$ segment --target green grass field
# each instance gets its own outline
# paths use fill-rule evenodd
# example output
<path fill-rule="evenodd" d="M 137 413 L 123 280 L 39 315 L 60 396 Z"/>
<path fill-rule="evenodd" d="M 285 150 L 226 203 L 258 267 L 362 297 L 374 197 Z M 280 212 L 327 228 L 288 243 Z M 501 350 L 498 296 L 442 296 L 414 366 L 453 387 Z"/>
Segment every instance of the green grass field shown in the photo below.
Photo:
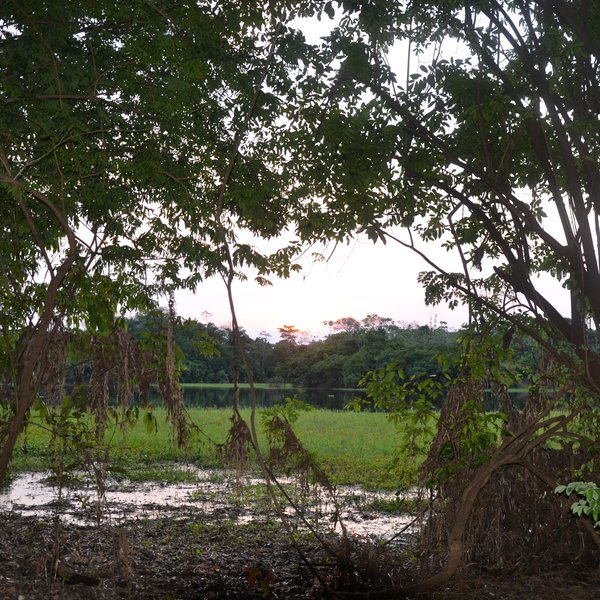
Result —
<path fill-rule="evenodd" d="M 383 413 L 361 413 L 318 410 L 300 413 L 294 428 L 299 438 L 336 484 L 359 484 L 372 489 L 395 488 L 397 483 L 390 469 L 396 441 L 395 429 Z M 164 462 L 192 463 L 200 467 L 221 467 L 214 446 L 224 442 L 229 428 L 231 411 L 227 409 L 210 409 L 190 408 L 188 414 L 195 427 L 187 453 L 178 449 L 173 441 L 165 410 L 158 408 L 153 411 L 158 427 L 156 432 L 148 432 L 141 413 L 134 427 L 127 426 L 124 431 L 113 425 L 107 432 L 106 439 L 109 455 L 109 463 L 125 476 L 138 480 L 159 478 L 165 474 Z M 85 446 L 69 450 L 58 446 L 58 452 L 53 454 L 50 448 L 50 433 L 40 426 L 40 419 L 35 416 L 21 439 L 13 456 L 13 470 L 18 471 L 47 469 L 57 458 L 62 458 L 67 466 L 75 464 L 84 452 L 95 452 L 94 448 Z M 82 426 L 90 429 L 91 419 L 82 421 Z M 248 420 L 250 410 L 243 410 L 242 415 Z M 256 422 L 260 423 L 260 411 Z M 261 432 L 263 442 L 266 436 Z"/>

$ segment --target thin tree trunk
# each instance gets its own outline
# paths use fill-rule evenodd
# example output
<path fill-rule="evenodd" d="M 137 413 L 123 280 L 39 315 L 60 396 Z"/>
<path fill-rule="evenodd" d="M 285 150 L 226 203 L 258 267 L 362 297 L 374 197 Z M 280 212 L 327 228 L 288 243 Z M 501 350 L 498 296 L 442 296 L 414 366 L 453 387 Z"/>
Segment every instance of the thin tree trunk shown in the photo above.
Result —
<path fill-rule="evenodd" d="M 24 354 L 24 358 L 15 396 L 16 402 L 15 415 L 10 425 L 7 438 L 0 452 L 0 484 L 4 480 L 18 437 L 22 430 L 27 411 L 32 407 L 37 389 L 36 378 L 38 382 L 40 373 L 36 374 L 36 368 L 41 367 L 43 357 L 49 341 L 54 333 L 51 324 L 55 313 L 57 293 L 65 278 L 75 262 L 77 255 L 77 248 L 72 246 L 65 260 L 49 283 L 45 305 L 40 320 Z"/>

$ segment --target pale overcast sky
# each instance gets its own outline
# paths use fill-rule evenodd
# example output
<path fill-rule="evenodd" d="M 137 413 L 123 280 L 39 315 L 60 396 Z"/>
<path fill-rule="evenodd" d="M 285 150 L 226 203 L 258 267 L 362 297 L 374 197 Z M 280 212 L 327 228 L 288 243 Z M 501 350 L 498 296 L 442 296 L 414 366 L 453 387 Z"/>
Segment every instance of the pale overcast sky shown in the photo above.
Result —
<path fill-rule="evenodd" d="M 422 325 L 446 321 L 451 328 L 459 328 L 467 319 L 466 309 L 462 308 L 451 311 L 446 306 L 429 307 L 425 305 L 423 289 L 417 281 L 418 272 L 428 269 L 427 265 L 415 254 L 393 242 L 374 244 L 365 238 L 360 239 L 348 246 L 338 246 L 328 262 L 314 262 L 307 256 L 302 262 L 303 272 L 294 274 L 286 280 L 272 278 L 273 286 L 261 287 L 252 281 L 234 282 L 234 294 L 239 324 L 254 338 L 264 330 L 271 334 L 274 341 L 278 338 L 277 329 L 284 325 L 293 325 L 318 337 L 328 334 L 328 329 L 322 322 L 351 316 L 359 320 L 372 313 L 404 323 L 416 322 Z M 220 279 L 214 278 L 202 283 L 195 294 L 185 291 L 176 293 L 177 313 L 183 317 L 229 326 L 231 321 L 225 286 Z"/>
<path fill-rule="evenodd" d="M 359 320 L 370 314 L 391 318 L 398 323 L 439 324 L 444 320 L 451 329 L 457 329 L 467 321 L 467 308 L 460 307 L 452 311 L 446 306 L 425 306 L 424 292 L 417 280 L 419 271 L 432 270 L 419 256 L 395 243 L 374 244 L 364 237 L 347 246 L 338 246 L 332 257 L 326 262 L 312 262 L 308 256 L 304 259 L 302 272 L 294 274 L 288 280 L 272 279 L 273 286 L 261 287 L 251 280 L 233 284 L 238 321 L 253 338 L 267 331 L 275 342 L 278 338 L 277 329 L 284 325 L 292 325 L 316 337 L 321 337 L 330 332 L 323 322 L 344 317 L 353 317 Z M 176 294 L 177 312 L 183 317 L 212 322 L 220 326 L 230 326 L 231 320 L 225 286 L 220 279 L 215 278 L 201 284 L 196 293 L 181 291 Z M 540 288 L 558 309 L 568 314 L 568 294 L 555 282 L 549 282 Z M 327 33 L 333 22 L 324 17 L 320 22 L 314 19 L 303 22 L 307 39 L 314 43 Z M 448 270 L 461 270 L 459 261 L 438 247 L 428 245 L 428 254 L 433 254 Z M 407 56 L 406 46 L 398 45 L 389 57 L 402 77 Z M 411 61 L 414 70 L 427 58 L 421 56 Z M 455 45 L 450 50 L 454 56 L 465 52 Z"/>
<path fill-rule="evenodd" d="M 418 272 L 431 269 L 418 255 L 394 242 L 374 244 L 363 236 L 347 246 L 338 246 L 328 262 L 314 262 L 308 254 L 301 262 L 303 270 L 287 279 L 271 278 L 273 286 L 261 287 L 252 280 L 234 282 L 234 295 L 238 322 L 254 338 L 265 332 L 271 335 L 271 341 L 279 340 L 278 329 L 284 325 L 293 325 L 312 336 L 320 338 L 328 334 L 330 329 L 322 322 L 348 317 L 360 320 L 370 314 L 391 318 L 399 324 L 439 325 L 444 320 L 451 329 L 459 329 L 467 320 L 467 309 L 463 306 L 451 311 L 446 305 L 425 306 L 423 287 L 417 282 Z M 224 282 L 216 277 L 201 283 L 196 293 L 181 291 L 176 293 L 177 312 L 180 316 L 227 327 L 232 323 Z M 548 276 L 535 285 L 564 314 L 569 314 L 569 293 Z M 427 248 L 428 254 L 449 270 L 461 270 L 458 260 L 440 247 L 429 244 L 420 248 Z"/>

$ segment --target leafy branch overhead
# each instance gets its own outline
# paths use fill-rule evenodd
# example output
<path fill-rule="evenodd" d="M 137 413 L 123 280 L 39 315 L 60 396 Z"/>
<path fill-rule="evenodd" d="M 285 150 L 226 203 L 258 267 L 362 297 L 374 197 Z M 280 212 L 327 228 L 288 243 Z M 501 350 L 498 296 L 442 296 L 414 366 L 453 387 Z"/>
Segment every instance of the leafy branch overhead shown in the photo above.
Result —
<path fill-rule="evenodd" d="M 343 239 L 361 230 L 374 240 L 396 241 L 420 253 L 432 271 L 422 277 L 429 302 L 469 303 L 473 323 L 493 319 L 518 325 L 547 347 L 549 338 L 563 340 L 559 359 L 572 367 L 581 381 L 597 390 L 598 357 L 591 350 L 586 323 L 600 322 L 599 218 L 597 205 L 599 149 L 597 119 L 599 102 L 597 29 L 600 19 L 599 8 L 590 2 L 508 2 L 492 0 L 481 3 L 398 2 L 336 3 L 334 20 L 312 73 L 300 88 L 301 98 L 290 116 L 289 145 L 296 158 L 298 179 L 307 191 L 319 189 L 318 199 L 307 203 L 297 214 L 298 233 L 304 239 Z M 563 286 L 564 307 L 540 282 L 540 274 Z M 437 241 L 448 250 L 447 257 L 438 258 L 422 242 Z"/>
<path fill-rule="evenodd" d="M 216 230 L 219 187 L 236 143 L 239 149 L 222 208 L 232 243 L 243 228 L 260 237 L 272 237 L 285 229 L 287 204 L 281 171 L 267 134 L 304 45 L 293 31 L 283 30 L 274 42 L 280 50 L 265 76 L 266 50 L 274 31 L 270 23 L 281 15 L 245 6 L 216 6 L 184 2 L 168 9 L 142 2 L 118 8 L 111 3 L 65 8 L 62 2 L 43 2 L 30 12 L 16 3 L 5 3 L 1 12 L 2 69 L 11 75 L 2 79 L 0 125 L 0 177 L 5 251 L 1 253 L 2 269 L 9 277 L 3 290 L 26 305 L 26 298 L 38 297 L 36 311 L 46 289 L 32 276 L 41 268 L 50 278 L 64 263 L 72 286 L 66 297 L 83 299 L 80 316 L 72 305 L 68 313 L 85 318 L 91 307 L 84 305 L 87 296 L 113 299 L 108 315 L 119 305 L 137 307 L 152 290 L 144 281 L 195 286 L 203 277 L 222 271 L 224 258 Z M 289 273 L 294 248 L 267 257 L 247 244 L 240 244 L 233 256 L 240 267 L 256 265 L 263 275 L 280 268 Z M 244 121 L 261 77 L 265 80 L 249 125 Z M 7 295 L 6 306 L 17 305 Z"/>
<path fill-rule="evenodd" d="M 62 324 L 102 334 L 112 331 L 115 316 L 131 309 L 146 309 L 156 302 L 157 294 L 179 287 L 195 288 L 207 276 L 229 272 L 224 240 L 232 249 L 233 266 L 239 276 L 254 267 L 264 283 L 270 272 L 289 273 L 298 247 L 285 244 L 270 255 L 237 240 L 243 232 L 270 239 L 285 228 L 290 197 L 274 136 L 270 135 L 285 91 L 306 48 L 295 30 L 275 26 L 285 19 L 285 6 L 198 2 L 163 3 L 135 2 L 117 6 L 114 2 L 67 3 L 52 0 L 36 3 L 4 2 L 0 8 L 0 221 L 0 353 L 3 379 L 9 382 L 18 412 L 0 460 L 1 479 L 24 414 L 33 401 L 45 368 L 46 348 Z M 222 199 L 219 195 L 233 154 L 236 161 Z M 268 47 L 279 49 L 269 61 Z"/>

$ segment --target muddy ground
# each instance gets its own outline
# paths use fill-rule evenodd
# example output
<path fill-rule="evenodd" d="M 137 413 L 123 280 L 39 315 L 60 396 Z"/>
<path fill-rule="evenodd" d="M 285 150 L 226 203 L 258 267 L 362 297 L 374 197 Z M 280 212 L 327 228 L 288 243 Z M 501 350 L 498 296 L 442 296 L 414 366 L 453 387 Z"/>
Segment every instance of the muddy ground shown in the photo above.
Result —
<path fill-rule="evenodd" d="M 0 599 L 19 598 L 23 600 L 132 598 L 146 599 L 237 598 L 263 598 L 266 591 L 274 598 L 319 598 L 314 577 L 271 523 L 232 526 L 229 520 L 215 518 L 209 523 L 201 519 L 165 519 L 141 520 L 118 526 L 105 525 L 83 527 L 4 514 L 0 518 Z M 320 554 L 309 547 L 304 548 L 314 559 Z"/>
<path fill-rule="evenodd" d="M 192 516 L 130 521 L 123 525 L 78 526 L 54 520 L 20 516 L 15 513 L 0 513 L 0 598 L 17 600 L 84 599 L 111 599 L 118 598 L 176 600 L 199 599 L 247 599 L 254 598 L 305 599 L 324 598 L 324 585 L 332 590 L 380 588 L 391 582 L 390 575 L 400 581 L 410 576 L 406 561 L 392 550 L 374 554 L 373 549 L 353 542 L 345 546 L 337 546 L 339 556 L 336 560 L 305 535 L 297 532 L 290 538 L 275 520 L 242 524 L 233 522 L 228 515 Z M 558 566 L 553 572 L 526 576 L 515 573 L 480 573 L 474 567 L 446 589 L 428 597 L 440 599 L 555 599 L 586 600 L 600 597 L 600 585 L 593 572 Z M 359 568 L 351 567 L 352 560 L 362 563 Z"/>
<path fill-rule="evenodd" d="M 415 570 L 416 543 L 410 537 L 410 517 L 402 513 L 382 513 L 372 501 L 390 499 L 357 492 L 353 487 L 339 493 L 339 512 L 315 491 L 300 508 L 319 529 L 320 542 L 313 537 L 295 511 L 286 512 L 287 530 L 276 516 L 257 481 L 240 487 L 218 473 L 198 472 L 196 481 L 169 485 L 156 483 L 132 484 L 114 482 L 107 488 L 104 503 L 93 502 L 94 490 L 79 482 L 63 495 L 43 474 L 25 474 L 14 479 L 10 494 L 5 488 L 0 505 L 0 600 L 108 599 L 153 600 L 255 599 L 264 598 L 300 600 L 343 596 L 339 593 L 378 591 L 423 578 Z M 600 584 L 595 573 L 581 569 L 576 565 L 558 565 L 549 573 L 486 572 L 473 565 L 445 589 L 423 598 L 454 600 L 467 599 L 590 600 L 600 598 Z M 341 539 L 338 518 L 331 515 L 342 515 L 349 535 Z"/>

